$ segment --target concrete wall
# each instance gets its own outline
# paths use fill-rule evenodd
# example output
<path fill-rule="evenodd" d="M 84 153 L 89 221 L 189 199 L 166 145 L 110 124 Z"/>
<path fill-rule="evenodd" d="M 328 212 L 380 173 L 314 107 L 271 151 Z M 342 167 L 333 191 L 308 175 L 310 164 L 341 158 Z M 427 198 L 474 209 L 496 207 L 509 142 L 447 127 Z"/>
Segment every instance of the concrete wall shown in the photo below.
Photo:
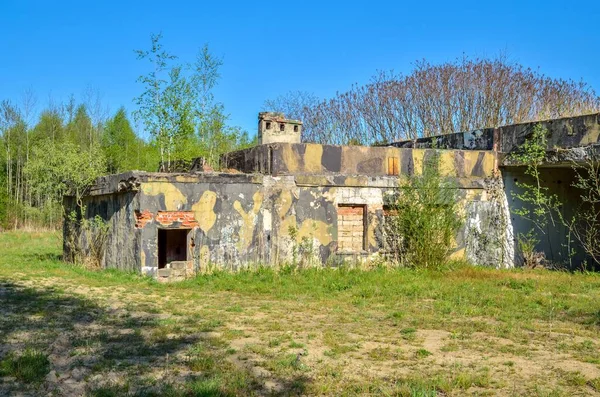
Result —
<path fill-rule="evenodd" d="M 552 151 L 558 148 L 565 149 L 590 145 L 600 143 L 600 114 L 597 113 L 588 115 L 536 122 L 499 127 L 497 132 L 498 140 L 498 150 L 504 153 L 509 153 L 516 150 L 531 136 L 534 126 L 539 124 L 548 131 L 547 137 L 548 141 L 547 150 Z"/>
<path fill-rule="evenodd" d="M 162 174 L 158 173 L 129 173 L 100 178 L 87 199 L 90 204 L 87 215 L 104 214 L 111 223 L 111 242 L 107 247 L 105 266 L 136 270 L 151 275 L 158 274 L 158 229 L 188 229 L 188 258 L 191 268 L 200 269 L 212 265 L 234 269 L 249 263 L 277 264 L 295 259 L 306 265 L 336 264 L 343 261 L 366 258 L 384 249 L 384 204 L 404 176 L 422 173 L 423 165 L 434 152 L 428 149 L 377 148 L 304 144 L 277 144 L 261 146 L 232 154 L 232 165 L 255 173 L 242 173 L 237 170 L 227 174 L 207 173 Z M 511 265 L 505 260 L 506 232 L 497 227 L 497 220 L 506 208 L 502 194 L 498 194 L 498 179 L 494 177 L 495 157 L 493 152 L 447 150 L 439 152 L 442 173 L 456 182 L 466 223 L 456 237 L 453 250 L 455 258 L 467 258 L 478 264 L 499 267 Z M 348 230 L 339 220 L 340 205 L 364 206 L 364 249 L 359 252 L 338 252 L 338 242 Z M 118 216 L 104 210 L 104 206 L 120 208 Z M 391 169 L 399 175 L 387 175 Z"/>
<path fill-rule="evenodd" d="M 387 195 L 392 193 L 398 183 L 397 177 L 351 177 L 303 175 L 290 176 L 206 175 L 159 176 L 146 175 L 139 185 L 133 235 L 141 248 L 136 252 L 142 273 L 154 275 L 158 269 L 158 230 L 172 228 L 191 229 L 188 258 L 195 268 L 204 268 L 210 265 L 234 269 L 249 263 L 277 264 L 295 259 L 306 264 L 331 264 L 368 257 L 384 248 L 383 208 Z M 498 229 L 494 217 L 501 206 L 485 186 L 480 188 L 460 188 L 461 206 L 466 217 L 465 227 L 457 234 L 453 257 L 465 257 L 484 265 L 499 267 L 505 265 L 499 245 L 494 252 L 488 240 L 503 241 L 502 231 Z M 365 205 L 365 250 L 361 252 L 338 252 L 341 226 L 338 222 L 338 212 L 341 205 Z M 120 267 L 119 253 L 112 252 L 118 248 L 110 244 L 107 250 L 107 266 Z"/>
<path fill-rule="evenodd" d="M 494 138 L 494 128 L 485 128 L 485 129 L 441 135 L 430 137 L 426 137 L 413 140 L 396 142 L 389 145 L 402 148 L 419 148 L 423 149 L 427 148 L 448 149 L 471 150 L 493 150 Z"/>
<path fill-rule="evenodd" d="M 139 196 L 134 192 L 128 192 L 88 196 L 83 199 L 86 211 L 84 216 L 90 221 L 97 216 L 103 219 L 110 227 L 102 265 L 107 268 L 117 268 L 129 271 L 139 271 L 141 264 L 140 259 L 140 236 L 135 233 L 135 225 L 136 221 L 135 210 L 140 207 Z M 69 257 L 69 248 L 67 244 L 72 228 L 68 227 L 69 223 L 65 218 L 64 229 L 63 248 L 65 253 L 65 257 Z M 76 209 L 74 197 L 65 197 L 64 202 L 65 210 L 67 214 Z M 82 237 L 79 244 L 85 250 L 89 249 L 87 241 Z"/>
<path fill-rule="evenodd" d="M 568 253 L 568 229 L 557 220 L 554 224 L 550 223 L 543 231 L 538 230 L 532 222 L 515 214 L 514 210 L 526 207 L 532 208 L 513 196 L 517 193 L 522 193 L 523 189 L 517 186 L 517 182 L 529 184 L 536 183 L 532 177 L 525 175 L 525 167 L 502 167 L 502 174 L 511 215 L 510 220 L 514 234 L 515 244 L 519 234 L 525 234 L 533 229 L 540 240 L 536 248 L 539 252 L 544 252 L 546 257 L 550 261 L 564 266 L 570 264 Z M 572 186 L 575 176 L 573 169 L 569 167 L 549 167 L 540 169 L 542 186 L 547 187 L 549 194 L 556 195 L 561 203 L 561 214 L 566 219 L 571 219 L 581 202 L 580 197 L 580 192 Z M 579 266 L 586 257 L 583 251 L 577 242 L 573 241 L 571 247 L 577 253 L 571 260 L 574 267 Z M 514 261 L 519 262 L 520 258 L 516 256 Z"/>
<path fill-rule="evenodd" d="M 407 175 L 420 174 L 427 159 L 434 154 L 434 150 L 386 147 L 345 146 L 310 144 L 273 144 L 271 145 L 262 145 L 252 148 L 227 154 L 222 157 L 222 164 L 224 168 L 245 173 L 258 173 L 274 175 L 315 175 L 366 176 L 371 177 L 393 175 L 390 159 L 397 159 L 396 175 Z M 467 150 L 441 150 L 440 155 L 441 173 L 448 176 L 478 180 L 491 176 L 496 159 L 495 153 L 489 151 Z"/>
<path fill-rule="evenodd" d="M 517 124 L 492 128 L 488 128 L 472 131 L 455 133 L 430 137 L 420 138 L 416 140 L 391 143 L 390 145 L 401 148 L 427 148 L 473 150 L 495 150 L 502 153 L 510 153 L 518 149 L 531 135 L 534 127 L 540 125 L 547 130 L 548 145 L 547 149 L 550 153 L 557 148 L 566 149 L 591 145 L 600 143 L 600 113 L 589 114 L 589 115 Z"/>

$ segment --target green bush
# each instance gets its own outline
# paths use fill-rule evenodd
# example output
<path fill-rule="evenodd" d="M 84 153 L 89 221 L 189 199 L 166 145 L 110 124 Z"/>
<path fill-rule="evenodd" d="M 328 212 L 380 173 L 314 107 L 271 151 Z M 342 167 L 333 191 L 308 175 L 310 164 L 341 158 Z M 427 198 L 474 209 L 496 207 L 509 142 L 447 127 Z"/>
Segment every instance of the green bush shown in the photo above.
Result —
<path fill-rule="evenodd" d="M 445 264 L 452 249 L 454 238 L 463 222 L 459 209 L 458 189 L 452 181 L 440 174 L 440 154 L 436 151 L 424 160 L 423 171 L 421 175 L 412 175 L 405 181 L 401 183 L 399 189 L 388 202 L 389 211 L 386 216 L 385 225 L 387 247 L 392 254 L 392 258 L 402 265 L 421 268 L 437 268 Z"/>

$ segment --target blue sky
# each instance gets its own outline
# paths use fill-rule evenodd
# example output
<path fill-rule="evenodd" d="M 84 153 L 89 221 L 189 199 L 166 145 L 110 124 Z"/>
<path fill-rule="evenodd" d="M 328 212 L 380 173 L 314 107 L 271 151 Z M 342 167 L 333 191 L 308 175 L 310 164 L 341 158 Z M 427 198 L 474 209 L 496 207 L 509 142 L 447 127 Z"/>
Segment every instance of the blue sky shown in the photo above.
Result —
<path fill-rule="evenodd" d="M 165 48 L 185 60 L 192 61 L 199 47 L 208 42 L 213 53 L 223 57 L 222 79 L 215 93 L 218 100 L 224 103 L 232 123 L 255 133 L 257 115 L 265 99 L 293 90 L 305 90 L 324 98 L 347 89 L 354 83 L 366 83 L 377 69 L 410 72 L 414 60 L 425 58 L 433 62 L 448 61 L 465 54 L 472 57 L 493 56 L 503 51 L 513 60 L 552 76 L 586 81 L 600 93 L 600 1 L 477 1 L 469 2 L 447 1 L 296 1 L 292 2 L 158 1 L 52 1 L 0 0 L 0 99 L 18 100 L 28 87 L 36 92 L 40 107 L 45 106 L 50 96 L 56 101 L 66 100 L 71 93 L 79 97 L 87 86 L 102 92 L 104 102 L 114 112 L 121 104 L 131 111 L 133 107 L 132 99 L 142 91 L 135 81 L 146 66 L 136 59 L 133 50 L 148 47 L 150 32 L 163 32 Z"/>

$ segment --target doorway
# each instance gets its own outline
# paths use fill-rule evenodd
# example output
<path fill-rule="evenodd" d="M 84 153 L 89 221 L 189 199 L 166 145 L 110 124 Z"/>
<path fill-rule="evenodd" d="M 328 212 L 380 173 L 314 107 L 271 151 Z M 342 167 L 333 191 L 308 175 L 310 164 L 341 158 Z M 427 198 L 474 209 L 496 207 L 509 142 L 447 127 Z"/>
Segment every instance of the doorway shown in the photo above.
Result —
<path fill-rule="evenodd" d="M 188 261 L 187 254 L 187 242 L 190 229 L 158 229 L 158 261 L 159 269 L 165 268 L 170 263 L 173 261 Z"/>

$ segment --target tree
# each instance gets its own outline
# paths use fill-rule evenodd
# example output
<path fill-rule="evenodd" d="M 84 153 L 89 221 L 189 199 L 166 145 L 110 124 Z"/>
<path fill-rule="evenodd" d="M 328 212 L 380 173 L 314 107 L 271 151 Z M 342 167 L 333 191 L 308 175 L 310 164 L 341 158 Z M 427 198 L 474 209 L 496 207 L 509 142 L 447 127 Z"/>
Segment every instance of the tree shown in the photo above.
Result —
<path fill-rule="evenodd" d="M 65 126 L 66 132 L 66 140 L 76 144 L 83 150 L 89 151 L 93 145 L 97 143 L 96 131 L 92 123 L 91 117 L 89 115 L 85 105 L 81 104 L 75 108 L 75 110 L 72 120 Z"/>
<path fill-rule="evenodd" d="M 125 109 L 121 107 L 112 118 L 108 120 L 104 128 L 101 141 L 102 147 L 107 163 L 107 169 L 109 173 L 116 173 L 133 170 L 137 170 L 156 171 L 158 164 L 158 159 L 155 150 L 135 133 L 127 116 Z"/>
<path fill-rule="evenodd" d="M 174 73 L 169 67 L 170 61 L 177 58 L 164 50 L 161 42 L 162 34 L 151 34 L 151 50 L 136 50 L 138 59 L 145 59 L 149 61 L 153 68 L 147 75 L 140 76 L 137 81 L 144 86 L 144 92 L 134 100 L 138 108 L 134 113 L 134 117 L 141 122 L 156 141 L 159 148 L 161 162 L 169 162 L 172 150 L 172 143 L 177 133 L 178 122 L 181 118 L 172 107 L 168 107 L 170 98 L 166 97 L 165 92 L 176 95 L 174 86 L 168 82 L 167 77 L 179 77 L 179 73 Z"/>
<path fill-rule="evenodd" d="M 57 143 L 47 139 L 43 144 L 37 145 L 32 149 L 32 157 L 25 167 L 25 172 L 30 183 L 32 194 L 36 198 L 38 206 L 42 207 L 46 205 L 51 206 L 60 205 L 63 196 L 67 193 L 73 193 L 81 208 L 81 199 L 86 190 L 97 177 L 105 173 L 106 167 L 105 159 L 98 146 L 93 147 L 93 155 L 89 156 L 74 143 L 68 142 Z"/>
<path fill-rule="evenodd" d="M 64 128 L 63 119 L 57 109 L 50 108 L 42 111 L 39 121 L 33 129 L 32 136 L 32 141 L 39 141 L 48 139 L 53 142 L 62 141 L 64 138 Z"/>
<path fill-rule="evenodd" d="M 103 151 L 106 157 L 108 173 L 118 173 L 123 171 L 137 169 L 139 162 L 140 148 L 140 144 L 139 140 L 135 134 L 127 117 L 125 109 L 122 106 L 116 113 L 113 118 L 109 119 L 104 129 L 101 142 Z"/>
<path fill-rule="evenodd" d="M 333 98 L 301 106 L 305 141 L 333 144 L 345 144 L 351 140 L 369 144 L 404 140 L 550 118 L 566 117 L 600 110 L 600 99 L 589 85 L 582 82 L 549 78 L 541 73 L 510 62 L 501 56 L 491 59 L 470 59 L 466 57 L 437 65 L 432 64 L 424 60 L 416 62 L 414 70 L 408 76 L 389 72 L 378 72 L 368 85 L 353 85 L 349 91 L 336 94 Z M 298 108 L 298 98 L 293 94 L 266 102 L 271 110 L 285 112 Z"/>
<path fill-rule="evenodd" d="M 137 120 L 141 120 L 159 149 L 161 162 L 168 166 L 173 158 L 189 160 L 194 157 L 203 156 L 212 166 L 217 167 L 220 155 L 247 143 L 247 135 L 238 128 L 227 125 L 228 118 L 223 105 L 215 100 L 213 90 L 219 82 L 222 59 L 214 56 L 206 44 L 201 48 L 193 64 L 171 64 L 176 57 L 164 51 L 160 41 L 162 35 L 151 35 L 152 47 L 147 51 L 137 51 L 138 58 L 149 60 L 155 69 L 137 80 L 145 86 L 145 91 L 135 100 L 139 108 L 133 113 Z"/>

